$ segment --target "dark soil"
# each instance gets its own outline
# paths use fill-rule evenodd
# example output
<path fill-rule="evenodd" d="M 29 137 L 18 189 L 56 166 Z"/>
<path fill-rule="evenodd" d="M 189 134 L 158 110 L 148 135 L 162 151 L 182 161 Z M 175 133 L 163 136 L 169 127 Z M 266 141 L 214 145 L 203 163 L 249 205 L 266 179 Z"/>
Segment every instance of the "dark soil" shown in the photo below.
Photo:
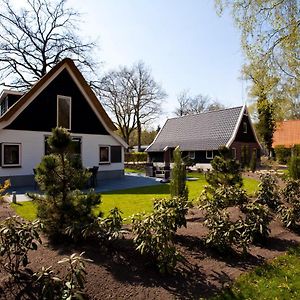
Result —
<path fill-rule="evenodd" d="M 87 264 L 87 277 L 86 290 L 91 299 L 197 299 L 201 297 L 208 298 L 230 284 L 235 278 L 270 259 L 282 254 L 290 247 L 300 243 L 300 236 L 283 228 L 276 220 L 271 223 L 271 235 L 263 245 L 252 245 L 248 255 L 243 255 L 236 252 L 221 254 L 205 246 L 203 238 L 207 230 L 202 226 L 203 217 L 197 209 L 191 209 L 188 216 L 188 224 L 187 228 L 180 229 L 176 237 L 176 243 L 185 260 L 179 264 L 173 275 L 161 276 L 152 264 L 146 259 L 136 253 L 129 235 L 112 245 L 111 249 L 106 252 L 97 247 L 90 245 L 77 245 L 67 244 L 56 246 L 50 246 L 46 238 L 43 238 L 43 245 L 36 251 L 30 252 L 30 268 L 35 271 L 39 270 L 42 266 L 52 266 L 57 270 L 62 272 L 61 267 L 56 262 L 66 256 L 75 252 L 80 253 L 85 251 L 85 257 L 94 261 Z M 37 299 L 38 297 L 26 282 L 12 283 L 6 273 L 0 270 L 0 299 Z M 13 213 L 8 204 L 0 204 L 0 220 Z"/>

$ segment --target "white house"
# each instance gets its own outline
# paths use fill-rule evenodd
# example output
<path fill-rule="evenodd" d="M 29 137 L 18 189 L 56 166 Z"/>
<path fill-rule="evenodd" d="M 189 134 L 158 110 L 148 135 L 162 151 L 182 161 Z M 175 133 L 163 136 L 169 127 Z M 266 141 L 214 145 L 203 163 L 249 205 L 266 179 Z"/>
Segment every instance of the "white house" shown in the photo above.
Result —
<path fill-rule="evenodd" d="M 58 64 L 43 77 L 26 93 L 4 90 L 0 96 L 0 182 L 6 179 L 10 179 L 13 186 L 23 186 L 32 185 L 34 181 L 33 169 L 39 164 L 42 158 L 47 152 L 47 145 L 46 140 L 54 127 L 59 126 L 67 128 L 71 133 L 77 153 L 81 155 L 82 161 L 85 167 L 99 166 L 97 179 L 121 177 L 124 173 L 124 149 L 129 146 L 118 136 L 114 132 L 116 128 L 97 98 L 71 59 L 66 58 Z"/>

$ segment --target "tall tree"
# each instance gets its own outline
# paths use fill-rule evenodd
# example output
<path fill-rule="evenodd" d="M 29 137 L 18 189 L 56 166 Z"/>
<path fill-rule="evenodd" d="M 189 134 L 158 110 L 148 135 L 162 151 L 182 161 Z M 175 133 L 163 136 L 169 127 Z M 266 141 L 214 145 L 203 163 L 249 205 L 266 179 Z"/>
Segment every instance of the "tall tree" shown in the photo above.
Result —
<path fill-rule="evenodd" d="M 102 97 L 104 104 L 111 112 L 114 116 L 117 125 L 127 143 L 129 143 L 129 137 L 135 128 L 137 131 L 137 139 L 138 151 L 141 151 L 141 144 L 142 128 L 150 123 L 161 113 L 161 102 L 167 96 L 161 87 L 153 78 L 150 71 L 142 61 L 130 67 L 120 67 L 118 71 L 110 71 L 101 81 L 99 92 Z"/>
<path fill-rule="evenodd" d="M 182 116 L 192 114 L 198 114 L 203 112 L 212 111 L 224 108 L 224 106 L 216 100 L 212 101 L 210 97 L 205 95 L 199 94 L 194 96 L 190 95 L 188 91 L 184 90 L 179 94 L 177 98 L 178 106 L 174 112 L 176 116 Z"/>
<path fill-rule="evenodd" d="M 64 58 L 69 57 L 75 61 L 83 72 L 88 71 L 90 75 L 96 65 L 91 56 L 91 52 L 95 46 L 94 42 L 84 41 L 77 35 L 80 14 L 73 9 L 66 7 L 66 0 L 25 0 L 23 7 L 14 7 L 10 0 L 0 0 L 0 84 L 10 88 L 23 89 L 27 89 L 46 73 L 51 68 Z"/>
<path fill-rule="evenodd" d="M 220 13 L 226 7 L 230 9 L 232 13 L 237 26 L 241 29 L 242 34 L 241 39 L 241 43 L 246 57 L 248 61 L 247 68 L 252 68 L 253 72 L 258 64 L 268 67 L 269 75 L 278 79 L 276 84 L 277 91 L 288 108 L 284 113 L 283 118 L 293 118 L 298 115 L 298 111 L 300 99 L 300 55 L 300 4 L 299 0 L 215 0 Z M 273 101 L 275 111 L 283 103 Z"/>

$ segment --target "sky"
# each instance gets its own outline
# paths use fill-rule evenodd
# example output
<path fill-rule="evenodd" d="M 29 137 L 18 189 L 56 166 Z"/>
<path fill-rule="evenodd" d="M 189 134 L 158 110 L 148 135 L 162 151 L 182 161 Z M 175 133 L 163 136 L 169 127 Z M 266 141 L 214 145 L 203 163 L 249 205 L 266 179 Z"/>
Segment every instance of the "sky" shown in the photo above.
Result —
<path fill-rule="evenodd" d="M 217 100 L 227 107 L 242 105 L 246 102 L 247 97 L 246 84 L 241 78 L 241 68 L 244 61 L 240 43 L 240 31 L 233 25 L 233 20 L 229 13 L 225 12 L 221 17 L 217 15 L 214 5 L 214 0 L 67 0 L 66 6 L 73 8 L 81 13 L 81 19 L 79 35 L 85 38 L 97 41 L 98 47 L 95 53 L 95 60 L 100 61 L 99 76 L 104 75 L 108 71 L 125 65 L 129 66 L 139 61 L 143 61 L 150 69 L 154 78 L 162 87 L 168 96 L 163 103 L 163 113 L 154 125 L 163 125 L 166 119 L 174 116 L 174 112 L 177 105 L 177 96 L 186 89 L 192 95 L 203 94 Z M 23 5 L 25 0 L 14 0 L 15 5 Z"/>
<path fill-rule="evenodd" d="M 241 67 L 243 63 L 243 56 L 240 44 L 240 33 L 233 23 L 232 17 L 227 12 L 219 18 L 214 7 L 214 0 L 83 0 L 68 0 L 67 4 L 78 10 L 82 14 L 81 35 L 88 38 L 97 39 L 99 47 L 96 58 L 102 62 L 99 72 L 104 73 L 121 65 L 130 65 L 141 60 L 151 69 L 154 79 L 161 84 L 168 96 L 163 105 L 164 116 L 162 124 L 167 117 L 172 117 L 177 103 L 177 95 L 184 90 L 189 90 L 192 95 L 200 94 L 207 95 L 219 101 L 228 107 L 243 105 L 246 100 L 246 92 L 245 83 L 241 79 Z"/>

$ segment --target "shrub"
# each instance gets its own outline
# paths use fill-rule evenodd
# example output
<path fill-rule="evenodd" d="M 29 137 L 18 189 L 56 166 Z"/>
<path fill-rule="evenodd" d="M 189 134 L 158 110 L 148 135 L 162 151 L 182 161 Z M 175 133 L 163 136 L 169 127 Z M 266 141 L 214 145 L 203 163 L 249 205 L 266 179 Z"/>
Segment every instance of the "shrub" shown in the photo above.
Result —
<path fill-rule="evenodd" d="M 6 194 L 5 195 L 6 190 L 10 187 L 10 182 L 9 180 L 5 180 L 3 184 L 0 184 L 0 204 L 3 201 L 4 197 Z"/>
<path fill-rule="evenodd" d="M 148 255 L 157 265 L 161 273 L 170 273 L 175 267 L 178 260 L 182 258 L 182 257 L 176 249 L 173 239 L 177 228 L 186 225 L 185 215 L 187 211 L 186 200 L 182 198 L 175 198 L 170 200 L 160 199 L 155 201 L 153 213 L 148 215 L 142 214 L 137 214 L 132 217 L 132 231 L 135 236 L 134 241 L 137 250 L 143 255 Z"/>
<path fill-rule="evenodd" d="M 295 156 L 293 155 L 290 160 L 288 164 L 289 176 L 293 179 L 300 179 L 300 156 Z"/>
<path fill-rule="evenodd" d="M 270 232 L 269 225 L 272 218 L 271 218 L 269 210 L 267 206 L 256 202 L 252 202 L 245 205 L 242 209 L 246 216 L 244 223 L 243 234 L 248 236 L 249 241 L 261 241 L 269 236 Z"/>
<path fill-rule="evenodd" d="M 270 173 L 264 173 L 266 174 L 261 174 L 260 177 L 259 189 L 257 193 L 257 202 L 268 206 L 271 210 L 275 210 L 279 207 L 280 203 L 278 188 L 278 183 L 275 175 L 274 175 Z"/>
<path fill-rule="evenodd" d="M 95 222 L 89 224 L 82 230 L 82 234 L 84 238 L 93 238 L 102 244 L 108 241 L 114 240 L 118 238 L 125 232 L 122 228 L 123 224 L 123 219 L 121 215 L 123 213 L 116 207 L 112 209 L 107 217 L 99 217 L 93 221 Z"/>
<path fill-rule="evenodd" d="M 0 265 L 9 273 L 13 276 L 18 276 L 23 268 L 25 268 L 29 263 L 28 258 L 28 254 L 29 250 L 37 250 L 37 243 L 41 243 L 41 240 L 38 231 L 41 227 L 40 221 L 28 222 L 23 222 L 19 217 L 14 216 L 8 218 L 1 223 L 0 228 Z"/>
<path fill-rule="evenodd" d="M 126 163 L 131 162 L 135 163 L 142 162 L 146 162 L 147 160 L 147 153 L 145 152 L 132 152 L 130 153 L 125 153 L 125 161 Z"/>
<path fill-rule="evenodd" d="M 41 163 L 36 170 L 36 179 L 44 195 L 29 194 L 37 205 L 37 215 L 45 226 L 45 232 L 53 239 L 62 238 L 66 233 L 66 228 L 72 227 L 72 237 L 77 240 L 81 238 L 81 230 L 88 224 L 93 222 L 95 218 L 93 212 L 93 208 L 101 203 L 100 199 L 100 195 L 91 191 L 86 194 L 79 191 L 78 189 L 82 188 L 87 181 L 91 174 L 78 165 L 78 159 L 74 160 L 71 149 L 72 141 L 68 132 L 62 128 L 57 128 L 52 130 L 52 134 L 47 141 L 53 154 L 44 156 Z"/>
<path fill-rule="evenodd" d="M 209 183 L 212 188 L 216 188 L 220 185 L 230 186 L 235 185 L 241 187 L 243 183 L 242 180 L 239 164 L 233 159 L 225 155 L 222 151 L 219 156 L 215 156 L 211 163 L 213 170 L 207 173 L 206 178 L 207 182 Z"/>
<path fill-rule="evenodd" d="M 276 160 L 281 164 L 286 164 L 291 156 L 291 149 L 289 148 L 285 148 L 283 145 L 279 145 L 274 148 L 275 152 Z"/>
<path fill-rule="evenodd" d="M 178 197 L 188 199 L 188 189 L 186 185 L 186 172 L 185 165 L 181 157 L 180 149 L 177 147 L 174 151 L 173 155 L 174 159 L 174 165 L 172 171 L 172 176 L 170 184 L 170 189 L 171 197 Z"/>
<path fill-rule="evenodd" d="M 281 194 L 286 203 L 281 205 L 279 210 L 281 219 L 285 227 L 294 228 L 300 221 L 300 180 L 297 180 L 289 179 L 286 183 L 285 187 L 281 190 Z"/>
<path fill-rule="evenodd" d="M 223 251 L 231 247 L 241 248 L 245 252 L 252 241 L 268 236 L 269 232 L 270 214 L 266 206 L 258 203 L 250 203 L 247 195 L 245 191 L 241 186 L 241 177 L 238 170 L 235 174 L 232 159 L 216 158 L 213 165 L 214 169 L 211 174 L 215 175 L 209 180 L 210 186 L 206 186 L 200 197 L 200 207 L 204 212 L 204 224 L 208 229 L 208 233 L 206 237 L 206 243 L 218 248 L 218 250 Z M 219 172 L 224 169 L 224 172 Z"/>
<path fill-rule="evenodd" d="M 40 299 L 83 299 L 87 299 L 87 295 L 84 291 L 85 280 L 86 272 L 85 267 L 85 263 L 92 260 L 90 260 L 83 258 L 83 252 L 79 255 L 74 253 L 69 258 L 65 258 L 58 262 L 60 264 L 67 264 L 67 271 L 66 275 L 62 278 L 59 277 L 59 275 L 54 273 L 52 267 L 47 268 L 43 267 L 40 271 L 33 274 L 33 278 L 35 279 L 35 283 L 40 291 Z"/>
<path fill-rule="evenodd" d="M 257 167 L 257 150 L 255 149 L 253 149 L 250 163 L 250 169 L 252 172 L 256 172 L 255 171 Z"/>

